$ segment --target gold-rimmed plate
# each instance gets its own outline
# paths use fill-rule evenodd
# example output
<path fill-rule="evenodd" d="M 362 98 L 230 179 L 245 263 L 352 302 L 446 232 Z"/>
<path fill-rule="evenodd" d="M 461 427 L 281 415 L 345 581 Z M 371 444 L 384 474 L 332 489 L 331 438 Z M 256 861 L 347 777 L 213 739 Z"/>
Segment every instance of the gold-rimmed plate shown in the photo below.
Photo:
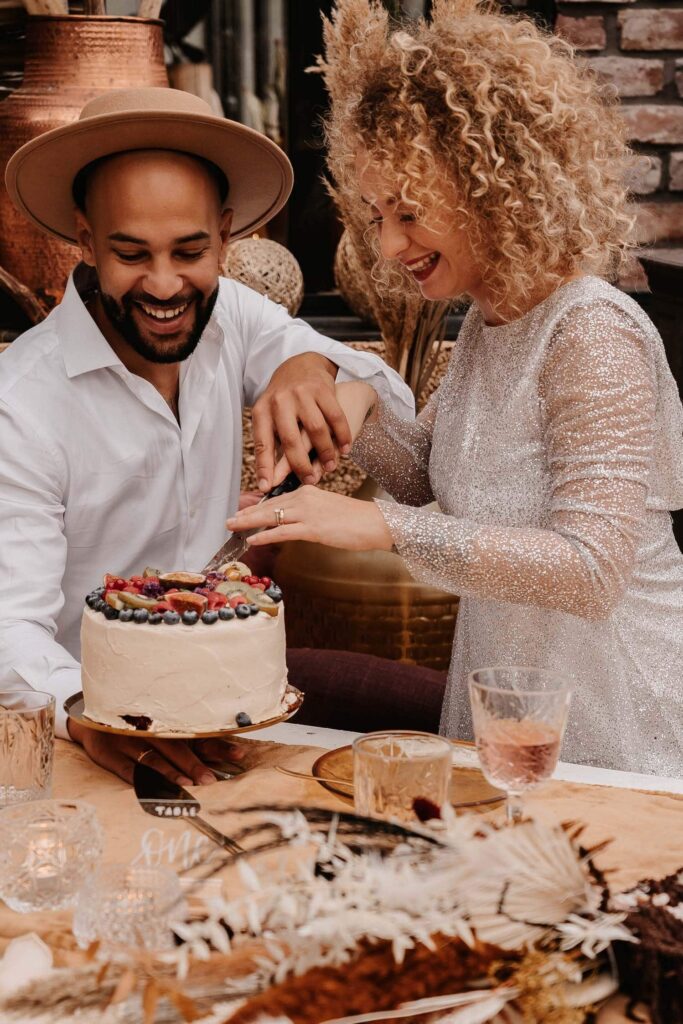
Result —
<path fill-rule="evenodd" d="M 505 794 L 488 783 L 479 769 L 462 767 L 453 765 L 450 793 L 452 806 L 457 810 L 475 810 L 481 808 L 487 809 L 503 802 L 505 798 Z M 326 751 L 316 759 L 312 767 L 312 774 L 323 787 L 348 803 L 353 804 L 353 761 L 352 746 L 349 745 Z"/>
<path fill-rule="evenodd" d="M 88 728 L 106 733 L 131 737 L 136 736 L 142 738 L 191 740 L 217 737 L 222 738 L 267 728 L 288 720 L 293 717 L 303 704 L 304 694 L 294 686 L 288 685 L 285 692 L 281 713 L 266 720 L 241 727 L 233 727 L 203 732 L 191 731 L 161 731 L 141 730 L 124 726 L 120 728 L 101 723 L 87 717 L 84 712 L 84 700 L 82 692 L 78 692 L 67 699 L 64 704 L 64 710 L 71 719 Z"/>

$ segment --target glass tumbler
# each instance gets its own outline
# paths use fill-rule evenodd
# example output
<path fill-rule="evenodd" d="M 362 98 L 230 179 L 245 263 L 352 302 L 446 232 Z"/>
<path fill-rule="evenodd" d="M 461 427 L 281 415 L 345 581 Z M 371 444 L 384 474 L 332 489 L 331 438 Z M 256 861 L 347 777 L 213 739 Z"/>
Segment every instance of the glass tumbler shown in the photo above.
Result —
<path fill-rule="evenodd" d="M 93 806 L 82 801 L 42 800 L 6 807 L 0 811 L 0 896 L 11 909 L 21 912 L 58 909 L 73 905 L 78 890 L 93 869 L 103 849 L 103 834 Z"/>
<path fill-rule="evenodd" d="M 73 919 L 73 932 L 80 947 L 86 948 L 94 941 L 100 941 L 102 950 L 115 957 L 131 949 L 157 951 L 171 950 L 174 945 L 172 926 L 173 921 L 182 919 L 184 904 L 180 882 L 174 871 L 163 868 L 135 867 L 123 864 L 100 865 L 79 892 Z"/>
<path fill-rule="evenodd" d="M 38 800 L 51 796 L 54 742 L 55 700 L 54 695 L 30 689 L 9 689 L 0 689 L 0 807 L 33 800 Z"/>
<path fill-rule="evenodd" d="M 448 740 L 436 735 L 414 731 L 392 730 L 370 733 L 356 739 L 353 744 L 354 788 L 355 811 L 362 815 L 412 824 L 429 816 L 430 806 L 435 812 L 447 802 L 452 768 L 452 748 Z M 420 812 L 416 814 L 416 801 Z"/>
<path fill-rule="evenodd" d="M 507 793 L 506 809 L 508 824 L 518 820 L 522 817 L 521 795 L 550 778 L 556 766 L 566 724 L 571 692 L 568 681 L 564 676 L 542 669 L 512 666 L 499 666 L 473 671 L 468 678 L 475 740 L 483 774 L 490 783 Z"/>

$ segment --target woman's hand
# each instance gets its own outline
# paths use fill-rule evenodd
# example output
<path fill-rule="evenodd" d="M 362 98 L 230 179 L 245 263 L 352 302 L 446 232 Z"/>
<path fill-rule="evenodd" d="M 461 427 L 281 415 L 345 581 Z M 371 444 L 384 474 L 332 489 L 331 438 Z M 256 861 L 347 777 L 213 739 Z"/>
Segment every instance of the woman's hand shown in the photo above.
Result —
<path fill-rule="evenodd" d="M 293 540 L 303 540 L 351 550 L 391 550 L 393 543 L 392 536 L 377 504 L 324 491 L 312 486 L 304 486 L 296 491 L 243 510 L 227 521 L 228 528 L 234 532 L 265 528 L 263 532 L 248 538 L 248 544 L 253 547 Z M 284 525 L 277 526 L 277 508 L 284 511 Z"/>
<path fill-rule="evenodd" d="M 366 422 L 376 416 L 377 394 L 372 386 L 362 381 L 349 381 L 334 385 L 336 398 L 346 417 L 351 434 L 352 442 L 356 440 Z M 282 482 L 291 470 L 290 464 L 286 456 L 282 456 L 276 465 L 273 477 L 274 486 Z M 313 464 L 313 471 L 316 484 L 321 479 L 323 472 L 319 461 L 315 460 Z M 306 430 L 302 430 L 302 445 L 308 452 L 312 446 Z"/>

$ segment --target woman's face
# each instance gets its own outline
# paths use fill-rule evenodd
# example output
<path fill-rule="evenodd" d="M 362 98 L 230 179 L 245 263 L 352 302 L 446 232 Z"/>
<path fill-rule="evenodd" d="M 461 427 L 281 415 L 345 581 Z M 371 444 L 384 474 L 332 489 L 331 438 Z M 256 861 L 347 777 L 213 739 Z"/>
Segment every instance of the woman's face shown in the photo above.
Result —
<path fill-rule="evenodd" d="M 369 220 L 377 228 L 382 256 L 388 260 L 397 260 L 413 275 L 424 297 L 431 300 L 450 299 L 466 293 L 475 297 L 481 291 L 482 278 L 469 243 L 466 230 L 452 226 L 439 230 L 429 228 L 417 221 L 411 209 L 403 204 L 392 189 L 392 184 L 373 165 L 365 152 L 357 157 L 356 164 L 362 199 L 368 204 Z"/>

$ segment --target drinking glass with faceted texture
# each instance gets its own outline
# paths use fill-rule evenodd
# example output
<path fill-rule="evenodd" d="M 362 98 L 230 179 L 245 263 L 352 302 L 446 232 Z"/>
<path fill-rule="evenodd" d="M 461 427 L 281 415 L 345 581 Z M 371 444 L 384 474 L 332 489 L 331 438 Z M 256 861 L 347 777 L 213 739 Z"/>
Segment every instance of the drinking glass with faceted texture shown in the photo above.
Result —
<path fill-rule="evenodd" d="M 21 912 L 59 909 L 73 905 L 78 890 L 94 867 L 103 850 L 103 834 L 92 805 L 76 800 L 40 800 L 6 807 L 0 811 L 0 896 L 11 909 Z"/>
<path fill-rule="evenodd" d="M 55 700 L 54 695 L 30 689 L 8 689 L 0 689 L 0 807 L 11 804 L 43 799 L 51 795 L 54 742 Z"/>
<path fill-rule="evenodd" d="M 79 892 L 73 922 L 73 932 L 79 945 L 84 948 L 94 941 L 99 941 L 104 952 L 117 958 L 131 950 L 165 951 L 174 948 L 173 920 L 182 920 L 184 907 L 180 882 L 176 874 L 170 869 L 114 864 L 100 866 Z"/>
<path fill-rule="evenodd" d="M 492 785 L 507 792 L 506 808 L 508 824 L 518 820 L 522 815 L 521 794 L 549 779 L 556 767 L 566 724 L 571 692 L 567 679 L 561 675 L 535 668 L 502 666 L 477 670 L 469 675 L 469 687 L 475 740 L 483 774 Z"/>
<path fill-rule="evenodd" d="M 452 747 L 448 740 L 432 734 L 414 731 L 389 730 L 385 732 L 369 733 L 356 739 L 353 744 L 354 784 L 354 800 L 356 812 L 362 815 L 414 824 L 419 819 L 424 819 L 425 813 L 416 814 L 416 800 L 422 803 L 422 812 L 432 806 L 436 812 L 447 802 L 452 768 Z"/>

